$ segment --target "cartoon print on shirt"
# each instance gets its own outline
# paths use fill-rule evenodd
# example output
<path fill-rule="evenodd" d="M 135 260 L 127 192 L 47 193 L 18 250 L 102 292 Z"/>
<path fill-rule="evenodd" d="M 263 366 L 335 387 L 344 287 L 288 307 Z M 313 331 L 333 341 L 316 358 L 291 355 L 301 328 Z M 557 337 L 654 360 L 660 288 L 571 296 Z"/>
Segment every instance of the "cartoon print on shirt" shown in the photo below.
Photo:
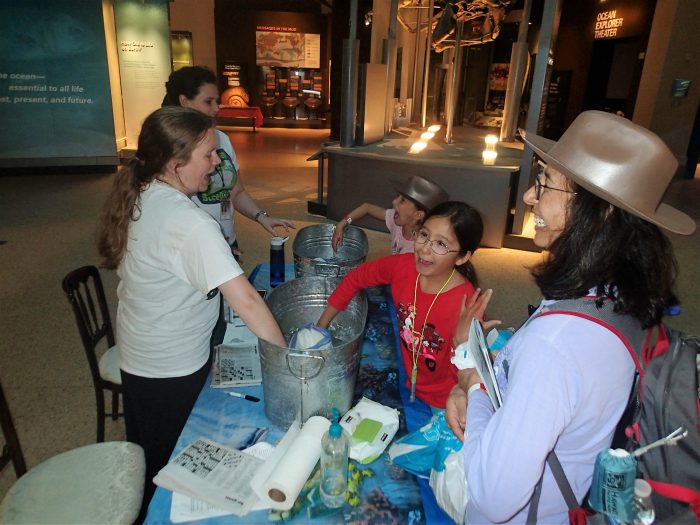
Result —
<path fill-rule="evenodd" d="M 436 355 L 443 349 L 445 340 L 435 328 L 434 324 L 428 323 L 422 328 L 423 336 L 421 347 L 418 350 L 419 354 L 425 361 L 426 368 L 432 372 L 436 371 L 437 365 Z M 397 311 L 401 328 L 400 337 L 403 346 L 410 352 L 412 352 L 414 340 L 418 341 L 421 337 L 421 330 L 414 328 L 415 324 L 415 308 L 410 304 L 406 306 L 400 302 Z"/>
<path fill-rule="evenodd" d="M 208 188 L 205 192 L 200 192 L 197 194 L 202 203 L 207 204 L 213 204 L 228 200 L 231 192 L 236 183 L 238 178 L 238 172 L 229 154 L 222 148 L 218 148 L 217 153 L 221 161 L 209 176 L 210 180 Z"/>

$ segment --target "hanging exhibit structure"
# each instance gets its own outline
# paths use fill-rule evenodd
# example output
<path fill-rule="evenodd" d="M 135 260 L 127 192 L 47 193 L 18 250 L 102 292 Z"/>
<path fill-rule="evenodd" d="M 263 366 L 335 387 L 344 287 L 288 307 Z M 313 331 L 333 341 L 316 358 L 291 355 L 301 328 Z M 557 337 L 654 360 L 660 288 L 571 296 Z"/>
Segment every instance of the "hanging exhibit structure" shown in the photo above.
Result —
<path fill-rule="evenodd" d="M 372 41 L 383 38 L 381 60 L 386 82 L 385 111 L 363 112 L 362 75 L 356 71 L 366 65 L 377 66 L 381 64 L 359 64 L 352 52 L 356 47 L 356 32 L 358 16 L 356 0 L 351 2 L 349 17 L 349 38 L 344 42 L 343 71 L 339 142 L 324 144 L 313 160 L 327 159 L 328 180 L 325 215 L 331 219 L 341 218 L 348 208 L 365 202 L 390 203 L 395 191 L 391 183 L 417 174 L 444 187 L 452 196 L 468 195 L 484 219 L 483 246 L 502 247 L 508 224 L 513 177 L 520 164 L 520 150 L 500 151 L 496 160 L 496 145 L 492 145 L 492 156 L 487 163 L 482 160 L 483 136 L 477 146 L 453 145 L 452 132 L 462 73 L 461 63 L 464 48 L 494 41 L 500 34 L 510 0 L 443 1 L 439 0 L 387 0 L 382 6 L 387 9 L 381 12 L 376 1 L 373 7 L 372 25 L 378 25 Z M 445 94 L 439 98 L 444 107 L 447 148 L 437 146 L 438 137 L 422 138 L 427 133 L 421 133 L 421 149 L 411 147 L 410 140 L 396 137 L 406 132 L 412 136 L 416 130 L 397 129 L 398 134 L 391 133 L 391 102 L 398 93 L 410 93 L 413 98 L 422 97 L 421 105 L 416 107 L 424 128 L 436 124 L 427 118 L 427 100 L 431 56 L 433 52 L 447 53 L 452 65 L 444 78 Z M 368 131 L 365 121 L 368 114 L 385 115 L 384 134 L 365 140 L 360 139 L 360 133 Z M 379 228 L 383 226 L 364 219 L 366 226 Z M 388 28 L 388 33 L 379 33 L 379 27 Z M 319 175 L 320 195 L 323 177 Z M 430 84 L 439 85 L 433 78 Z"/>
<path fill-rule="evenodd" d="M 446 142 L 451 143 L 454 120 L 454 114 L 458 99 L 456 92 L 462 77 L 462 47 L 481 45 L 495 40 L 500 33 L 507 9 L 511 5 L 511 0 L 448 0 L 435 2 L 434 0 L 404 0 L 399 7 L 397 18 L 400 25 L 410 33 L 415 34 L 415 58 L 413 73 L 413 100 L 416 99 L 419 69 L 423 71 L 420 121 L 422 128 L 427 126 L 427 107 L 431 49 L 438 53 L 446 52 L 450 54 L 450 61 L 445 100 Z M 423 36 L 425 53 L 422 68 L 417 67 L 417 58 L 419 54 L 419 35 Z M 427 10 L 427 17 L 422 16 L 423 10 Z M 417 12 L 416 16 L 408 15 L 413 11 Z"/>

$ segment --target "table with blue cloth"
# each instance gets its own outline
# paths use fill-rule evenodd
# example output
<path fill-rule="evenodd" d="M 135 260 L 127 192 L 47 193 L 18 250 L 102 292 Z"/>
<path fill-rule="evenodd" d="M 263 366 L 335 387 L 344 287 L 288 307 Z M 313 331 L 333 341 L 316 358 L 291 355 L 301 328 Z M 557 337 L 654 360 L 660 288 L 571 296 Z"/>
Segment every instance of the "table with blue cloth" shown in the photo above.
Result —
<path fill-rule="evenodd" d="M 438 508 L 427 480 L 420 480 L 391 463 L 385 450 L 380 458 L 364 466 L 351 460 L 353 497 L 348 497 L 342 508 L 330 510 L 323 507 L 313 495 L 315 488 L 312 483 L 307 483 L 290 512 L 268 510 L 252 512 L 243 517 L 229 515 L 199 520 L 192 523 L 211 524 L 267 524 L 278 521 L 325 523 L 420 524 L 452 523 L 449 517 Z M 420 401 L 410 403 L 405 372 L 400 364 L 398 331 L 395 312 L 386 288 L 368 289 L 368 318 L 361 346 L 360 367 L 355 388 L 355 403 L 363 396 L 400 411 L 400 427 L 395 439 L 408 432 L 416 430 L 432 416 L 430 408 Z M 275 444 L 283 437 L 285 431 L 269 422 L 264 412 L 264 397 L 262 385 L 235 389 L 239 392 L 259 397 L 262 401 L 257 403 L 224 395 L 230 389 L 212 388 L 208 379 L 173 451 L 171 459 L 200 436 L 240 450 L 262 441 Z M 145 524 L 173 523 L 170 518 L 172 491 L 158 487 L 150 504 Z M 249 280 L 256 289 L 269 289 L 269 264 L 260 264 L 250 275 Z M 289 263 L 286 267 L 286 279 L 294 279 L 294 266 Z"/>

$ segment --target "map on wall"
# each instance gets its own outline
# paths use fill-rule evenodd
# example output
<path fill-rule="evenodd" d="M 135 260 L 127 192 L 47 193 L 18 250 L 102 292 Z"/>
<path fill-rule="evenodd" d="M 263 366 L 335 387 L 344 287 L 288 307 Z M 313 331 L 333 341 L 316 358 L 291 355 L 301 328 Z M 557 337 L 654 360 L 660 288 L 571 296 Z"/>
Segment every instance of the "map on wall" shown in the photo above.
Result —
<path fill-rule="evenodd" d="M 285 67 L 320 68 L 320 34 L 308 34 L 292 32 L 256 30 L 256 65 L 261 66 L 276 66 Z"/>

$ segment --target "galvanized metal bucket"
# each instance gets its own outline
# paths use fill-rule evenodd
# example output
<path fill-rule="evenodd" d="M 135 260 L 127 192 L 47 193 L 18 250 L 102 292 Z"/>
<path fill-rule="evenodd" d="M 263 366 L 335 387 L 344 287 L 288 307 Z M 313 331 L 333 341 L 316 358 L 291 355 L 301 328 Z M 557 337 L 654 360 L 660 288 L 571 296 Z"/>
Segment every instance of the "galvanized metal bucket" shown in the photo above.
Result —
<path fill-rule="evenodd" d="M 293 243 L 293 248 L 295 271 L 296 276 L 314 276 L 343 277 L 351 270 L 364 262 L 367 255 L 369 246 L 367 237 L 363 229 L 352 226 L 346 226 L 343 243 L 337 252 L 333 252 L 332 239 L 335 225 L 329 224 L 318 224 L 302 228 L 297 234 Z"/>
<path fill-rule="evenodd" d="M 259 344 L 266 415 L 270 421 L 286 429 L 296 418 L 303 422 L 313 415 L 331 416 L 331 408 L 336 407 L 343 413 L 351 407 L 360 356 L 360 345 L 367 314 L 367 300 L 363 291 L 353 299 L 347 309 L 339 313 L 329 327 L 333 338 L 333 347 L 327 350 L 298 350 L 279 347 L 260 338 Z M 288 341 L 300 327 L 310 322 L 316 322 L 326 307 L 328 297 L 341 280 L 321 277 L 300 277 L 276 287 L 268 296 L 266 302 Z"/>

